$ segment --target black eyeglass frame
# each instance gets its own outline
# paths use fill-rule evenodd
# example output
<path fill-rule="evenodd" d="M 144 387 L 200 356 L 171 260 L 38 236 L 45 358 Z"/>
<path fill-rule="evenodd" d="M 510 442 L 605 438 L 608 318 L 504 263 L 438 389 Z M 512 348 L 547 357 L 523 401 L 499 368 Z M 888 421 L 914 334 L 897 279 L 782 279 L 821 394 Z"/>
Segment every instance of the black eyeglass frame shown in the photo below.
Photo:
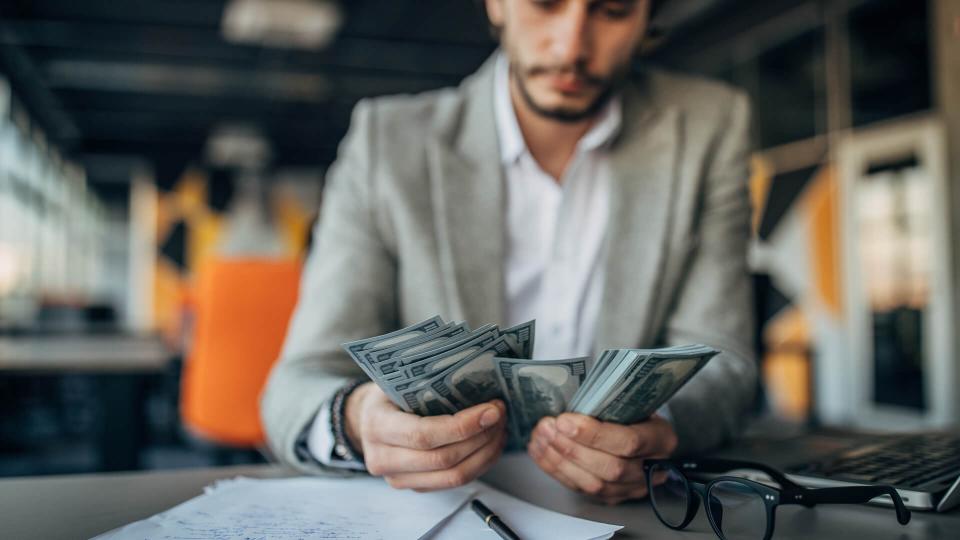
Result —
<path fill-rule="evenodd" d="M 720 539 L 727 540 L 715 519 L 709 503 L 710 490 L 720 482 L 733 482 L 748 487 L 759 495 L 765 506 L 766 514 L 766 530 L 762 540 L 771 540 L 775 525 L 775 510 L 779 505 L 795 504 L 812 507 L 818 504 L 863 504 L 879 496 L 888 495 L 893 502 L 899 524 L 905 525 L 910 521 L 911 515 L 896 490 L 890 485 L 873 485 L 825 488 L 808 488 L 791 481 L 781 472 L 767 465 L 745 461 L 714 459 L 647 459 L 643 464 L 651 505 L 659 520 L 666 526 L 675 530 L 682 530 L 694 519 L 702 500 L 711 527 Z M 679 525 L 672 525 L 660 514 L 653 496 L 654 485 L 653 468 L 659 465 L 670 466 L 680 474 L 684 481 L 688 503 L 685 517 Z M 743 477 L 719 476 L 705 483 L 693 481 L 686 473 L 721 473 L 740 469 L 751 469 L 765 473 L 780 486 L 781 490 Z"/>

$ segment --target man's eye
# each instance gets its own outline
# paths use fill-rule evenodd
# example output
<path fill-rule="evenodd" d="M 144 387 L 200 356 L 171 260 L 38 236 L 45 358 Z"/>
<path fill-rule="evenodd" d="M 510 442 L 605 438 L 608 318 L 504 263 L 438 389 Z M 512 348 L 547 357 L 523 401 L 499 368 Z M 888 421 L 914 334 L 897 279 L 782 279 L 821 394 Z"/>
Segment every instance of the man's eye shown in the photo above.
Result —
<path fill-rule="evenodd" d="M 547 10 L 557 6 L 559 4 L 559 0 L 531 0 L 532 3 L 537 7 L 544 10 Z"/>
<path fill-rule="evenodd" d="M 559 7 L 560 7 L 560 0 L 530 0 L 536 8 L 542 11 L 551 11 Z"/>
<path fill-rule="evenodd" d="M 630 10 L 620 9 L 605 9 L 604 12 L 605 15 L 613 19 L 621 19 L 626 17 L 630 14 Z"/>
<path fill-rule="evenodd" d="M 633 11 L 634 7 L 634 3 L 622 2 L 603 2 L 599 5 L 600 11 L 603 15 L 612 19 L 621 19 L 630 15 Z"/>

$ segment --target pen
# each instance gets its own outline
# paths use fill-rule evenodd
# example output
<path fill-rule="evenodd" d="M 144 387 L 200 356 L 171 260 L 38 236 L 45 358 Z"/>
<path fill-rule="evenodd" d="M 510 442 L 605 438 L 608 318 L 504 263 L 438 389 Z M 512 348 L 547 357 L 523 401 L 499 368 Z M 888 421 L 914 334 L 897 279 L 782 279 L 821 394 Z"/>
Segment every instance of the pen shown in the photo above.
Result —
<path fill-rule="evenodd" d="M 521 540 L 503 521 L 478 499 L 474 499 L 471 503 L 471 507 L 484 521 L 486 525 L 494 531 L 502 538 L 506 540 Z"/>

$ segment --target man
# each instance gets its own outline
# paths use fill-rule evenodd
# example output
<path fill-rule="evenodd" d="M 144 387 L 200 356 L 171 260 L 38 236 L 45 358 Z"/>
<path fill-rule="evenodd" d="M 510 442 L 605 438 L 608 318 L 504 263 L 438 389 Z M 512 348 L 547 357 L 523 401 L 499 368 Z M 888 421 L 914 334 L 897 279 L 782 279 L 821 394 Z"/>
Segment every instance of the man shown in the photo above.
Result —
<path fill-rule="evenodd" d="M 484 473 L 499 457 L 505 438 L 505 407 L 498 399 L 451 415 L 423 418 L 400 411 L 374 383 L 348 383 L 363 374 L 340 348 L 340 343 L 391 331 L 436 314 L 477 326 L 492 322 L 507 325 L 538 318 L 536 358 L 555 358 L 595 353 L 606 348 L 703 342 L 722 351 L 650 420 L 633 425 L 611 424 L 573 413 L 541 420 L 527 449 L 536 464 L 566 486 L 610 503 L 645 496 L 642 459 L 703 450 L 730 438 L 752 395 L 756 374 L 751 352 L 751 312 L 745 254 L 748 238 L 748 108 L 744 96 L 720 84 L 649 71 L 628 81 L 631 59 L 644 35 L 651 9 L 650 0 L 485 0 L 487 14 L 501 41 L 501 51 L 459 87 L 410 97 L 380 98 L 359 103 L 329 179 L 314 252 L 305 269 L 300 299 L 283 353 L 262 398 L 263 419 L 272 447 L 283 460 L 305 471 L 347 474 L 352 467 L 385 477 L 393 487 L 429 490 L 461 485 Z"/>

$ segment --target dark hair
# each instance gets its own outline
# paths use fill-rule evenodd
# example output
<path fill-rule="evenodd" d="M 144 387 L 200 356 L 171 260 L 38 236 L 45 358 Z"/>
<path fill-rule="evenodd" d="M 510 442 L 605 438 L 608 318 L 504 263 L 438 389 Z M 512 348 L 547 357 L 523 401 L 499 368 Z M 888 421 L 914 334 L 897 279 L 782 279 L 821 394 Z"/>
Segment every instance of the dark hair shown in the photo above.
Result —
<path fill-rule="evenodd" d="M 655 15 L 660 8 L 666 3 L 666 0 L 649 0 L 650 8 L 650 14 L 651 18 Z M 486 13 L 485 9 L 484 0 L 475 0 L 475 4 L 482 10 L 484 14 Z"/>
<path fill-rule="evenodd" d="M 668 0 L 649 0 L 649 19 L 652 21 L 658 12 Z M 486 19 L 487 14 L 484 0 L 475 0 L 474 3 Z M 490 31 L 492 37 L 499 40 L 498 29 L 491 24 Z M 656 32 L 660 29 L 655 27 L 647 31 L 649 32 Z"/>

